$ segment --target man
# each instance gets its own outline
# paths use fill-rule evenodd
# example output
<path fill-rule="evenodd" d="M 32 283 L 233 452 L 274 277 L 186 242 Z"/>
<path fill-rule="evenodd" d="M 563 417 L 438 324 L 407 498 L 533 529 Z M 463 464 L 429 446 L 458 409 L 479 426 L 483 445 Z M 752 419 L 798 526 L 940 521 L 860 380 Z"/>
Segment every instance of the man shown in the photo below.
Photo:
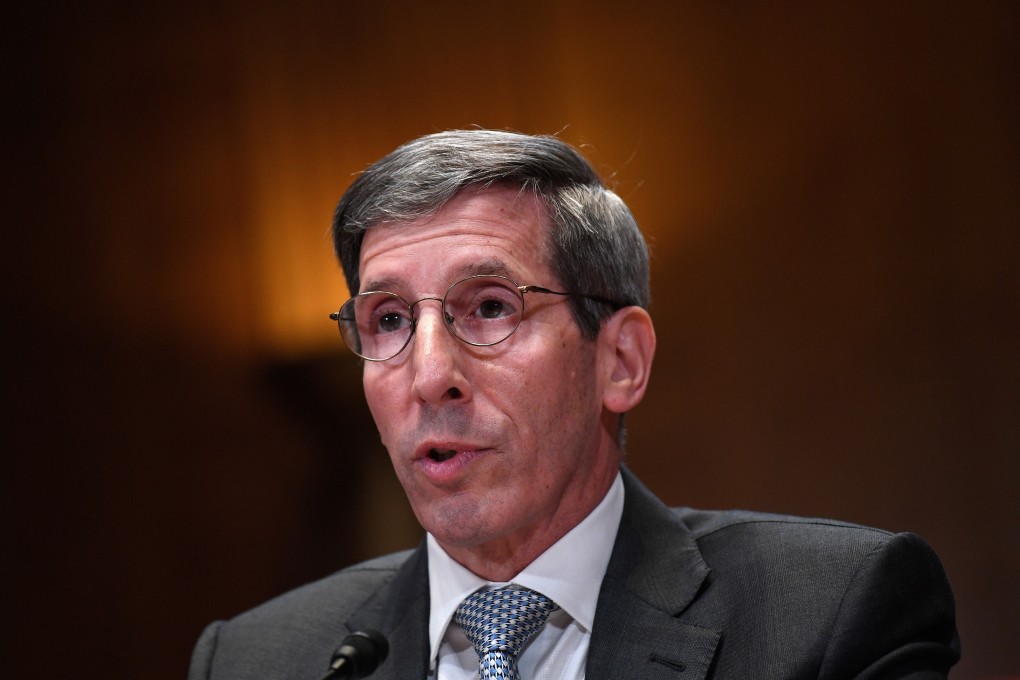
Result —
<path fill-rule="evenodd" d="M 373 677 L 458 679 L 484 677 L 557 678 L 942 678 L 959 656 L 952 593 L 938 559 L 920 538 L 831 521 L 747 513 L 668 510 L 623 467 L 624 415 L 644 396 L 656 343 L 648 306 L 648 259 L 645 243 L 628 209 L 573 148 L 554 138 L 475 130 L 433 134 L 405 145 L 367 169 L 343 195 L 334 218 L 334 242 L 353 297 L 334 316 L 349 348 L 364 359 L 363 382 L 369 407 L 412 508 L 428 534 L 420 548 L 357 565 L 206 630 L 195 649 L 189 679 L 319 678 L 338 642 L 353 630 L 376 629 L 388 637 L 391 653 Z M 502 626 L 502 648 L 485 639 L 490 625 Z M 491 625 L 489 615 L 503 608 L 511 620 Z"/>

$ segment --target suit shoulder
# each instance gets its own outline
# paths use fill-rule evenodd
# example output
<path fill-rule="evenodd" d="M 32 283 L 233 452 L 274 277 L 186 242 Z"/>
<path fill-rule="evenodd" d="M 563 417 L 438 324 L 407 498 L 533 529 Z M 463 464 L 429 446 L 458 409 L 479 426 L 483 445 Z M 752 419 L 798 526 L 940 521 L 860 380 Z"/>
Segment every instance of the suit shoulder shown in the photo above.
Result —
<path fill-rule="evenodd" d="M 710 511 L 682 508 L 672 510 L 674 518 L 687 529 L 707 570 L 700 594 L 683 614 L 692 622 L 726 631 L 730 648 L 749 651 L 748 655 L 723 654 L 718 661 L 719 675 L 738 677 L 850 677 L 868 668 L 884 678 L 889 669 L 939 670 L 942 674 L 958 658 L 959 642 L 956 634 L 952 591 L 938 557 L 921 537 L 910 533 L 895 533 L 844 521 L 743 511 Z"/>
<path fill-rule="evenodd" d="M 707 566 L 714 572 L 713 578 L 756 581 L 766 586 L 797 593 L 811 601 L 826 597 L 839 598 L 855 579 L 871 574 L 883 574 L 886 579 L 893 573 L 930 574 L 932 582 L 945 582 L 944 572 L 936 554 L 922 538 L 913 533 L 895 533 L 854 523 L 835 520 L 742 511 L 711 511 L 679 509 L 674 511 L 689 529 Z"/>
<path fill-rule="evenodd" d="M 920 537 L 910 533 L 899 534 L 858 524 L 836 520 L 742 511 L 712 511 L 682 509 L 674 511 L 689 529 L 709 568 L 725 571 L 737 564 L 748 570 L 743 573 L 785 573 L 792 568 L 800 572 L 814 568 L 832 582 L 851 578 L 854 571 L 874 553 L 888 549 L 894 545 L 909 552 L 928 554 L 931 550 Z"/>
<path fill-rule="evenodd" d="M 815 658 L 841 654 L 839 644 L 825 652 L 830 639 L 864 640 L 875 622 L 897 616 L 908 617 L 911 629 L 923 609 L 927 618 L 922 626 L 936 632 L 940 645 L 951 652 L 955 649 L 954 604 L 950 586 L 938 556 L 922 538 L 913 533 L 896 533 L 843 521 L 740 511 L 709 511 L 678 509 L 674 513 L 689 529 L 708 570 L 706 596 L 692 607 L 692 613 L 722 616 L 734 630 L 749 622 L 752 630 L 780 630 L 797 620 L 796 628 L 813 640 Z"/>
<path fill-rule="evenodd" d="M 354 609 L 365 601 L 382 586 L 392 579 L 415 551 L 407 550 L 375 558 L 349 566 L 329 576 L 302 586 L 278 596 L 236 617 L 231 621 L 240 623 L 262 621 L 268 618 L 277 619 L 289 619 L 296 616 L 305 617 L 320 612 L 329 612 L 333 616 Z"/>
<path fill-rule="evenodd" d="M 225 622 L 215 623 L 208 627 L 195 647 L 189 679 L 229 678 L 233 680 L 267 678 L 300 678 L 321 676 L 332 651 L 348 629 L 348 619 L 374 597 L 385 591 L 406 566 L 413 564 L 414 551 L 405 551 L 355 564 L 329 576 L 276 597 Z"/>
<path fill-rule="evenodd" d="M 731 534 L 741 533 L 752 534 L 802 536 L 807 540 L 829 535 L 881 543 L 896 535 L 892 532 L 851 522 L 831 519 L 739 510 L 701 510 L 689 508 L 674 508 L 673 512 L 688 528 L 699 542 L 716 534 Z"/>

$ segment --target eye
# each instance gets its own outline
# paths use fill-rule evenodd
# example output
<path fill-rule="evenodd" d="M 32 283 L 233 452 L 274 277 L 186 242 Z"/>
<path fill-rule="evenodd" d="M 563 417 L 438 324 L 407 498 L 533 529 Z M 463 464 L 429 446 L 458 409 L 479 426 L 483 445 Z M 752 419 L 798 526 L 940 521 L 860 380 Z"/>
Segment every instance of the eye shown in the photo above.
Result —
<path fill-rule="evenodd" d="M 403 302 L 395 296 L 387 293 L 372 293 L 359 298 L 359 305 L 357 309 L 357 314 L 359 330 L 363 335 L 382 335 L 400 332 L 409 328 L 411 323 L 409 310 Z"/>
<path fill-rule="evenodd" d="M 394 312 L 389 312 L 380 316 L 375 326 L 378 333 L 390 333 L 399 331 L 409 326 L 409 320 L 406 315 Z"/>
<path fill-rule="evenodd" d="M 478 306 L 476 313 L 479 317 L 490 319 L 498 318 L 513 313 L 507 310 L 507 306 L 503 300 L 492 298 L 481 301 Z"/>
<path fill-rule="evenodd" d="M 466 317 L 478 320 L 495 320 L 513 316 L 517 314 L 519 301 L 514 291 L 499 285 L 486 285 L 471 292 L 469 300 L 465 306 Z"/>

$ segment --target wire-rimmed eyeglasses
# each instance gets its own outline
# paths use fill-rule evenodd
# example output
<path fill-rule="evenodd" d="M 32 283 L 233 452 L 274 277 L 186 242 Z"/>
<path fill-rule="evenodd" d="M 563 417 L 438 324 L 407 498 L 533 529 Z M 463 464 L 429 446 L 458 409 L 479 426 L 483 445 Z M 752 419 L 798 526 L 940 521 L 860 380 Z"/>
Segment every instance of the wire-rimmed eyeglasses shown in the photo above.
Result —
<path fill-rule="evenodd" d="M 329 316 L 338 323 L 343 341 L 354 354 L 368 361 L 385 361 L 396 356 L 410 343 L 417 323 L 415 307 L 425 300 L 440 301 L 445 327 L 458 339 L 472 346 L 483 347 L 499 344 L 511 336 L 519 326 L 524 316 L 524 294 L 531 293 L 571 296 L 576 294 L 555 291 L 535 285 L 521 286 L 507 277 L 496 275 L 475 275 L 453 283 L 442 298 L 425 297 L 410 303 L 398 295 L 387 291 L 369 291 L 355 295 Z"/>

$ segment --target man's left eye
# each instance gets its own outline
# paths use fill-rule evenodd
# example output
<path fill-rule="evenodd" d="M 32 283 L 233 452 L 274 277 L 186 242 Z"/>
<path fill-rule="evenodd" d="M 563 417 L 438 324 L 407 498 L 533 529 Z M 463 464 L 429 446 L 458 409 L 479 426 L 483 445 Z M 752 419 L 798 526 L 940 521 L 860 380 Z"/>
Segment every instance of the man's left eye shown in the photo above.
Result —
<path fill-rule="evenodd" d="M 491 299 L 483 302 L 479 305 L 478 314 L 484 318 L 498 318 L 504 314 L 505 305 L 501 300 Z"/>

